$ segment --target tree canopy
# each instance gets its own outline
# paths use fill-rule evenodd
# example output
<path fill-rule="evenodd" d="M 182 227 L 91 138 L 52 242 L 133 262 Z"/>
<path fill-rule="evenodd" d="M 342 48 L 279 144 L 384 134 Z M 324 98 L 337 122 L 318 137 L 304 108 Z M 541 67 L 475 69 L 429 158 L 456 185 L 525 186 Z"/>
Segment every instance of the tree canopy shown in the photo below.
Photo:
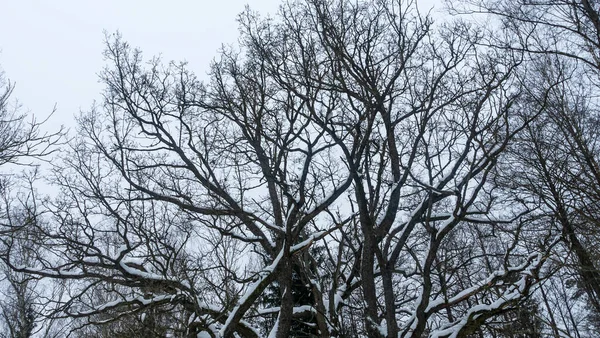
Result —
<path fill-rule="evenodd" d="M 239 15 L 240 38 L 237 46 L 224 47 L 211 65 L 207 80 L 200 80 L 185 64 L 145 58 L 117 33 L 106 38 L 103 100 L 78 116 L 78 133 L 63 146 L 50 135 L 39 135 L 37 123 L 22 127 L 23 117 L 4 119 L 0 108 L 0 131 L 0 165 L 43 155 L 61 146 L 47 179 L 59 192 L 55 198 L 44 198 L 31 188 L 27 202 L 14 207 L 14 195 L 4 191 L 0 253 L 9 277 L 18 273 L 18 301 L 4 304 L 21 315 L 9 323 L 33 323 L 25 317 L 39 313 L 38 334 L 95 337 L 501 337 L 587 337 L 600 329 L 600 252 L 597 247 L 600 180 L 597 104 L 600 34 L 597 4 L 586 1 L 460 1 L 448 6 L 453 17 L 438 24 L 413 1 L 389 0 L 373 1 L 307 0 L 284 2 L 275 18 L 265 18 L 249 9 Z M 70 327 L 63 333 L 43 329 L 56 320 Z M 486 26 L 470 20 L 476 12 L 494 23 Z M 53 281 L 53 290 L 35 291 L 40 281 Z M 31 326 L 26 333 L 9 337 L 28 337 L 35 331 Z M 23 295 L 37 299 L 23 306 Z M 11 92 L 9 85 L 0 107 Z"/>

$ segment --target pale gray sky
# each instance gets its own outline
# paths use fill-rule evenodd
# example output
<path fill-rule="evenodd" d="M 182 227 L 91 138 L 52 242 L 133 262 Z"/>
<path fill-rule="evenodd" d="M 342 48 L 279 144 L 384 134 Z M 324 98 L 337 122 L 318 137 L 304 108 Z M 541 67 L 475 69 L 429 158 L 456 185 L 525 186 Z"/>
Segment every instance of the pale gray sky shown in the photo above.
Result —
<path fill-rule="evenodd" d="M 39 118 L 47 117 L 56 103 L 57 111 L 46 126 L 50 132 L 61 124 L 74 128 L 73 117 L 79 113 L 80 109 L 87 110 L 102 91 L 97 75 L 103 67 L 104 31 L 111 33 L 119 31 L 127 42 L 143 51 L 145 58 L 161 54 L 164 61 L 188 61 L 190 69 L 200 77 L 207 72 L 210 61 L 217 55 L 217 51 L 222 44 L 236 43 L 238 35 L 237 16 L 247 5 L 265 15 L 275 13 L 282 0 L 105 0 L 101 1 L 81 0 L 0 0 L 0 67 L 11 81 L 16 82 L 14 97 L 20 101 L 24 108 Z M 425 12 L 434 5 L 441 9 L 441 0 L 419 0 L 418 5 Z"/>
<path fill-rule="evenodd" d="M 162 54 L 164 60 L 186 60 L 199 76 L 207 72 L 208 66 L 222 43 L 235 43 L 238 35 L 236 18 L 246 4 L 262 13 L 275 13 L 281 0 L 230 0 L 212 1 L 172 0 L 168 1 L 148 0 L 105 0 L 101 1 L 69 0 L 0 0 L 0 65 L 9 79 L 17 83 L 14 95 L 22 104 L 24 108 L 40 118 L 48 115 L 56 103 L 58 112 L 50 121 L 52 125 L 64 124 L 73 128 L 72 118 L 81 110 L 89 108 L 103 88 L 96 77 L 104 64 L 102 57 L 104 30 L 110 33 L 119 31 L 132 46 L 140 47 L 146 57 Z"/>

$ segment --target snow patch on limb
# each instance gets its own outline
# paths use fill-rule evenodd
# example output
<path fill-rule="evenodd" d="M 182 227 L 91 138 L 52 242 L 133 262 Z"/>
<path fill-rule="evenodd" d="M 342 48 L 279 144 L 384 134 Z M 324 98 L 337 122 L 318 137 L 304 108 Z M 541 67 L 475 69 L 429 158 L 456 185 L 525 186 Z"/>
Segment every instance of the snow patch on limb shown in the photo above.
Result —
<path fill-rule="evenodd" d="M 301 305 L 303 306 L 299 306 L 293 307 L 293 314 L 297 314 L 310 313 L 316 314 L 317 310 L 313 307 L 309 305 Z M 257 312 L 262 315 L 277 313 L 279 313 L 279 312 L 281 308 L 279 307 L 271 307 L 269 308 L 259 309 Z"/>
<path fill-rule="evenodd" d="M 382 337 L 386 337 L 388 336 L 387 323 L 385 319 L 383 319 L 380 325 L 377 326 L 377 328 L 379 332 Z"/>
<path fill-rule="evenodd" d="M 280 320 L 281 312 L 280 312 L 275 323 L 273 327 L 269 333 L 268 338 L 276 338 L 278 329 L 279 322 Z"/>
<path fill-rule="evenodd" d="M 145 279 L 157 281 L 162 281 L 176 283 L 183 286 L 187 289 L 191 289 L 190 285 L 185 281 L 173 277 L 169 278 L 155 273 L 148 272 L 140 265 L 128 259 L 124 259 L 119 262 L 120 269 L 121 267 L 127 274 Z"/>
<path fill-rule="evenodd" d="M 293 314 L 310 313 L 308 312 L 315 314 L 317 313 L 317 310 L 313 307 L 309 305 L 301 305 L 303 306 L 294 307 L 293 310 Z"/>
<path fill-rule="evenodd" d="M 82 259 L 83 264 L 84 263 L 91 264 L 99 264 L 103 263 L 101 257 L 97 256 L 87 256 Z"/>
<path fill-rule="evenodd" d="M 312 234 L 305 240 L 295 245 L 290 247 L 290 253 L 294 253 L 302 250 L 308 247 L 315 241 L 320 239 L 324 237 L 327 233 L 326 231 L 319 231 Z"/>
<path fill-rule="evenodd" d="M 280 311 L 280 307 L 272 307 L 268 308 L 258 309 L 257 312 L 258 314 L 263 315 L 278 313 Z"/>
<path fill-rule="evenodd" d="M 273 273 L 278 266 L 283 256 L 284 249 L 282 249 L 272 263 L 261 271 L 259 279 L 250 285 L 243 296 L 238 302 L 238 303 L 228 316 L 223 326 L 219 332 L 219 336 L 223 337 L 228 331 L 240 321 L 246 311 L 250 308 L 251 304 L 258 295 L 270 282 L 269 276 L 271 278 Z"/>
<path fill-rule="evenodd" d="M 44 277 L 57 278 L 72 278 L 76 279 L 88 277 L 90 275 L 85 273 L 80 269 L 72 265 L 59 267 L 29 267 L 25 265 L 11 265 L 9 261 L 7 264 L 14 270 L 18 272 L 22 272 L 37 275 Z"/>
<path fill-rule="evenodd" d="M 444 233 L 445 229 L 456 221 L 456 217 L 453 215 L 452 215 L 448 217 L 448 218 L 441 222 L 441 223 L 438 227 L 436 236 L 439 238 L 441 236 L 440 234 Z"/>
<path fill-rule="evenodd" d="M 90 310 L 86 311 L 80 311 L 68 313 L 71 315 L 77 317 L 82 317 L 94 315 L 108 310 L 117 308 L 122 306 L 134 304 L 138 304 L 143 306 L 147 306 L 155 303 L 168 302 L 174 300 L 177 295 L 160 295 L 162 296 L 150 297 L 138 296 L 119 299 L 102 304 L 97 306 Z"/>
<path fill-rule="evenodd" d="M 206 309 L 216 313 L 220 312 L 222 310 L 218 306 L 209 304 L 199 298 L 199 296 L 197 296 L 197 304 L 198 304 L 200 308 Z"/>
<path fill-rule="evenodd" d="M 347 289 L 345 284 L 343 284 L 337 289 L 335 294 L 334 297 L 334 308 L 337 310 L 343 302 L 343 296 Z"/>

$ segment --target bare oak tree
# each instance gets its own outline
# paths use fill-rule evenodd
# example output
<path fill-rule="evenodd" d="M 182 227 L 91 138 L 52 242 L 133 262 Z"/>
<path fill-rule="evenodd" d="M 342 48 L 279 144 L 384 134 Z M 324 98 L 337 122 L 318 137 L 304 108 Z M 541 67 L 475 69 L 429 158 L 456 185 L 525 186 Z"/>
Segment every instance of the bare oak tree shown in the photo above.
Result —
<path fill-rule="evenodd" d="M 490 181 L 494 167 L 514 136 L 529 125 L 534 116 L 522 119 L 524 83 L 515 75 L 523 60 L 522 50 L 511 53 L 481 46 L 485 33 L 461 21 L 437 26 L 410 1 L 303 1 L 283 3 L 277 18 L 263 19 L 249 9 L 240 15 L 240 46 L 223 49 L 212 65 L 208 81 L 202 82 L 182 64 L 143 60 L 140 51 L 131 48 L 118 36 L 107 39 L 105 56 L 109 64 L 100 77 L 106 86 L 102 103 L 80 117 L 78 139 L 56 169 L 54 181 L 61 189 L 61 197 L 45 207 L 54 214 L 46 223 L 36 223 L 38 249 L 33 264 L 19 264 L 11 260 L 12 247 L 8 244 L 3 257 L 14 270 L 68 282 L 69 295 L 56 300 L 56 317 L 76 318 L 83 330 L 87 325 L 150 318 L 170 334 L 221 337 L 286 337 L 297 328 L 304 328 L 297 336 L 438 337 L 464 337 L 527 300 L 553 240 L 533 248 L 525 246 L 520 233 L 530 226 L 520 209 L 498 192 Z M 275 291 L 275 304 L 264 306 Z"/>

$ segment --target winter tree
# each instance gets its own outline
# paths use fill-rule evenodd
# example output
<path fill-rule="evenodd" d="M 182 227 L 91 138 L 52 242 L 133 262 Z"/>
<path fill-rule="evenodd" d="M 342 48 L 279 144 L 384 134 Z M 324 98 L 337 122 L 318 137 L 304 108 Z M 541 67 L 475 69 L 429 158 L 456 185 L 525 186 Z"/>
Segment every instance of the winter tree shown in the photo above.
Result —
<path fill-rule="evenodd" d="M 17 168 L 36 173 L 34 160 L 49 156 L 61 141 L 62 129 L 55 133 L 46 133 L 42 131 L 42 123 L 21 112 L 20 104 L 12 97 L 14 85 L 0 72 L 0 239 L 2 243 L 13 243 L 16 249 L 11 253 L 11 261 L 21 264 L 27 264 L 33 248 L 31 238 L 32 234 L 28 229 L 36 220 L 37 216 L 34 199 L 32 195 L 31 180 L 34 176 L 23 177 L 15 173 Z M 39 329 L 37 324 L 41 318 L 38 305 L 38 279 L 28 274 L 11 270 L 5 265 L 0 265 L 1 290 L 0 295 L 0 337 L 28 338 Z"/>
<path fill-rule="evenodd" d="M 539 226 L 529 220 L 529 211 L 495 184 L 496 166 L 517 135 L 527 130 L 539 114 L 522 114 L 531 107 L 528 85 L 520 75 L 528 50 L 491 48 L 487 31 L 461 21 L 436 24 L 411 1 L 304 1 L 285 2 L 275 18 L 263 18 L 249 9 L 240 15 L 240 45 L 224 48 L 211 66 L 209 79 L 201 82 L 183 63 L 165 63 L 156 58 L 146 61 L 118 35 L 107 39 L 105 55 L 108 65 L 100 77 L 105 86 L 103 101 L 79 117 L 79 134 L 54 171 L 53 181 L 61 190 L 59 198 L 43 205 L 50 216 L 34 224 L 36 250 L 27 265 L 13 260 L 17 247 L 6 241 L 2 257 L 13 270 L 64 282 L 69 294 L 53 299 L 56 318 L 74 318 L 74 328 L 83 332 L 102 325 L 124 336 L 139 326 L 156 335 L 215 337 L 462 337 L 511 331 L 508 321 L 519 322 L 520 327 L 537 325 L 533 317 L 515 310 L 520 307 L 532 308 L 529 298 L 558 239 L 552 232 L 531 245 L 531 235 Z"/>
<path fill-rule="evenodd" d="M 537 222 L 561 234 L 562 242 L 555 257 L 556 281 L 547 281 L 548 291 L 543 287 L 539 295 L 547 306 L 546 319 L 555 336 L 565 335 L 577 337 L 586 335 L 585 327 L 591 327 L 588 332 L 597 332 L 600 324 L 600 267 L 598 263 L 598 185 L 598 98 L 600 66 L 598 55 L 600 44 L 600 14 L 597 1 L 575 1 L 550 0 L 542 1 L 464 1 L 455 9 L 462 13 L 484 13 L 497 19 L 503 32 L 488 42 L 497 48 L 514 51 L 521 50 L 530 55 L 535 72 L 529 81 L 531 88 L 540 88 L 539 92 L 531 91 L 531 111 L 542 115 L 519 137 L 519 142 L 512 153 L 510 166 L 521 168 L 510 188 L 527 201 Z M 558 309 L 567 309 L 564 315 L 553 314 Z"/>

